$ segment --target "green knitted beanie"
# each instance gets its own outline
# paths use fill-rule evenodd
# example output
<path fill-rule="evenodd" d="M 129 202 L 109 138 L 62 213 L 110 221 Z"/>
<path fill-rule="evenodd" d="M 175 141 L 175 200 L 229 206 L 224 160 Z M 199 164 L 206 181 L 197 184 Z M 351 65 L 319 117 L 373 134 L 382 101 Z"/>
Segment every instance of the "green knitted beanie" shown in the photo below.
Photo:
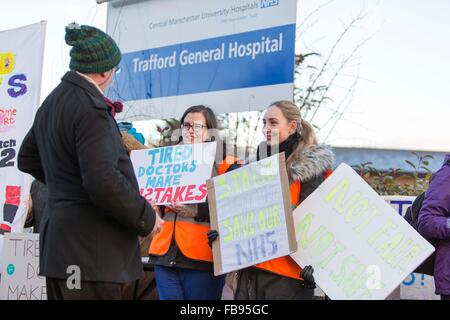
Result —
<path fill-rule="evenodd" d="M 74 22 L 66 26 L 65 42 L 69 45 L 73 47 L 70 52 L 71 61 L 69 66 L 70 70 L 75 70 L 86 74 L 101 73 L 111 70 L 118 65 L 121 59 L 121 52 L 114 40 L 107 34 L 97 28 L 85 25 L 79 25 Z"/>

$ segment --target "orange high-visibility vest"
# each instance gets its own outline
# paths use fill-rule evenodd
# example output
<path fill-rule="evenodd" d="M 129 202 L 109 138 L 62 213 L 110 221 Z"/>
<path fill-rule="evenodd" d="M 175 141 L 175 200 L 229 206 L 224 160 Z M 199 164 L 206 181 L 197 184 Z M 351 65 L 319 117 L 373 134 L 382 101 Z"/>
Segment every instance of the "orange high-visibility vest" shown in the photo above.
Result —
<path fill-rule="evenodd" d="M 300 276 L 302 269 L 290 256 L 285 256 L 277 258 L 261 263 L 255 265 L 256 268 L 263 269 L 279 275 L 296 279 L 303 280 Z M 292 182 L 290 188 L 290 199 L 292 204 L 297 207 L 300 203 L 301 184 L 299 180 Z M 325 179 L 333 172 L 330 170 L 326 170 L 323 175 Z"/>
<path fill-rule="evenodd" d="M 206 222 L 199 222 L 192 218 L 181 217 L 166 208 L 164 216 L 164 221 L 161 232 L 153 237 L 149 250 L 150 255 L 164 256 L 168 251 L 174 239 L 179 249 L 184 256 L 192 260 L 207 262 L 213 262 L 212 249 L 208 246 L 207 232 L 210 228 L 210 224 Z M 228 155 L 218 166 L 218 175 L 225 173 L 233 163 L 240 163 L 239 159 Z"/>

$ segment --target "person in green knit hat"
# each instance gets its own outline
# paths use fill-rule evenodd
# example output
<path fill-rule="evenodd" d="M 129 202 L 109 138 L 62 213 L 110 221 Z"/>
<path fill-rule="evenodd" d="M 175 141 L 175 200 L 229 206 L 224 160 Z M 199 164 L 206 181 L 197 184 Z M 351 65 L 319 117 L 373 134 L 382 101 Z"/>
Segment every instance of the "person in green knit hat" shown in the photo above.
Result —
<path fill-rule="evenodd" d="M 121 52 L 114 40 L 108 35 L 97 28 L 85 25 L 79 25 L 74 22 L 66 26 L 65 42 L 72 47 L 70 54 L 71 58 L 69 68 L 75 71 L 97 87 L 102 94 L 111 83 L 114 75 L 121 60 Z"/>
<path fill-rule="evenodd" d="M 46 277 L 48 299 L 122 299 L 124 287 L 144 276 L 139 243 L 139 238 L 160 232 L 163 222 L 146 200 L 140 195 L 132 164 L 121 139 L 119 129 L 113 117 L 114 111 L 104 96 L 104 92 L 111 83 L 121 59 L 121 52 L 114 40 L 104 32 L 94 27 L 72 23 L 66 27 L 65 41 L 71 47 L 69 71 L 62 77 L 62 81 L 49 95 L 38 110 L 32 127 L 23 141 L 18 156 L 18 168 L 46 185 L 48 190 L 48 196 L 40 226 L 40 275 Z"/>

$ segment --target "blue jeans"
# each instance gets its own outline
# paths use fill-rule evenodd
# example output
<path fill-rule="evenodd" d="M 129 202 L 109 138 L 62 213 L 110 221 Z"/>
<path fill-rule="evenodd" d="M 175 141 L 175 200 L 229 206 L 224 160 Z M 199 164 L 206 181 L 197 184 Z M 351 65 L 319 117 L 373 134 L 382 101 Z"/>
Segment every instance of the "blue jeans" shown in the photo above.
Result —
<path fill-rule="evenodd" d="M 158 295 L 161 300 L 220 300 L 225 280 L 225 275 L 215 276 L 212 272 L 195 270 L 182 268 L 168 267 L 156 265 L 154 267 Z"/>

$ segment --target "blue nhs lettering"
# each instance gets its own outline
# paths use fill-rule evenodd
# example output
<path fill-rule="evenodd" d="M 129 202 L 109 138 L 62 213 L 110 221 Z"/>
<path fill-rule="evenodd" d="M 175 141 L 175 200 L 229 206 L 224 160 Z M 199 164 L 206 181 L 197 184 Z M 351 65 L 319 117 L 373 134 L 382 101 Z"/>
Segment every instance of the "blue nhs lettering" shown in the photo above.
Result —
<path fill-rule="evenodd" d="M 274 6 L 278 6 L 280 1 L 281 0 L 261 0 L 261 8 L 266 8 Z"/>

